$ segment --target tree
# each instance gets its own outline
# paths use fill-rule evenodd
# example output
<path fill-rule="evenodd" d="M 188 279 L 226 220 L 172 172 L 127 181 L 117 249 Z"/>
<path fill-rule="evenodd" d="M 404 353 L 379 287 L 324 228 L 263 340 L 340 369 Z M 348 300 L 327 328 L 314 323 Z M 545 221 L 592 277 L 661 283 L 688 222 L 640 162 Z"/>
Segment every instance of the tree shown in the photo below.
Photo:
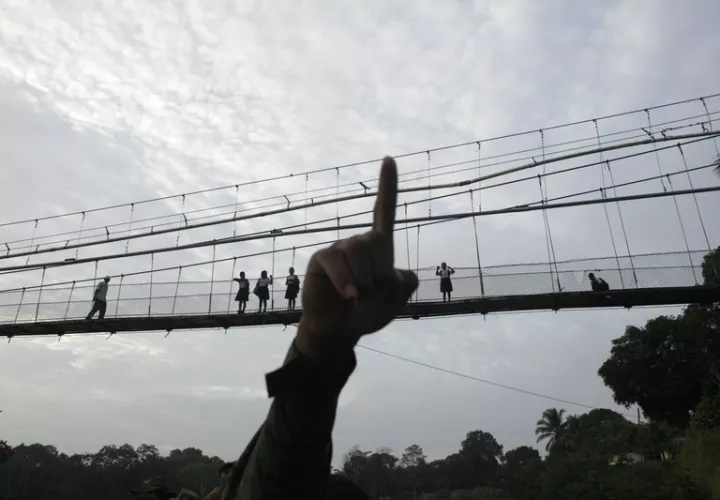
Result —
<path fill-rule="evenodd" d="M 546 447 L 546 451 L 550 451 L 557 441 L 559 441 L 565 428 L 566 424 L 563 418 L 565 411 L 564 409 L 549 408 L 544 411 L 541 419 L 537 421 L 535 433 L 537 437 L 537 444 L 547 439 Z"/>
<path fill-rule="evenodd" d="M 705 285 L 714 286 L 720 286 L 720 246 L 718 248 L 704 256 L 703 261 L 701 266 L 703 279 Z M 716 171 L 720 172 L 720 161 L 718 168 Z"/>
<path fill-rule="evenodd" d="M 411 488 L 412 488 L 413 498 L 415 498 L 418 481 L 422 469 L 426 464 L 426 457 L 421 447 L 414 443 L 406 448 L 400 460 L 400 465 L 404 470 L 405 480 L 405 484 Z"/>
<path fill-rule="evenodd" d="M 703 397 L 695 409 L 691 421 L 691 429 L 699 431 L 703 431 L 720 430 L 720 394 L 714 394 Z"/>
<path fill-rule="evenodd" d="M 414 444 L 407 447 L 404 452 L 400 460 L 400 465 L 405 468 L 417 467 L 421 465 L 425 464 L 426 458 L 421 447 L 416 444 Z"/>
<path fill-rule="evenodd" d="M 543 464 L 539 452 L 534 448 L 527 446 L 521 446 L 505 453 L 504 464 L 503 484 L 508 491 L 516 498 L 520 500 L 533 500 L 539 497 L 542 489 L 542 474 Z"/>
<path fill-rule="evenodd" d="M 12 446 L 8 445 L 6 441 L 0 439 L 0 464 L 4 464 L 9 460 L 13 453 Z"/>
<path fill-rule="evenodd" d="M 468 432 L 466 437 L 462 442 L 458 458 L 466 464 L 465 470 L 469 475 L 467 483 L 469 487 L 486 486 L 491 486 L 495 484 L 497 480 L 497 473 L 500 461 L 503 455 L 503 447 L 496 440 L 492 434 L 479 430 Z"/>
<path fill-rule="evenodd" d="M 661 316 L 648 321 L 643 328 L 628 326 L 623 336 L 613 341 L 610 358 L 604 362 L 598 372 L 604 382 L 613 392 L 614 401 L 629 408 L 633 404 L 639 405 L 647 417 L 656 421 L 664 421 L 679 427 L 685 427 L 689 421 L 690 413 L 702 396 L 708 373 L 707 367 L 699 355 L 697 343 L 678 318 L 670 316 Z"/>

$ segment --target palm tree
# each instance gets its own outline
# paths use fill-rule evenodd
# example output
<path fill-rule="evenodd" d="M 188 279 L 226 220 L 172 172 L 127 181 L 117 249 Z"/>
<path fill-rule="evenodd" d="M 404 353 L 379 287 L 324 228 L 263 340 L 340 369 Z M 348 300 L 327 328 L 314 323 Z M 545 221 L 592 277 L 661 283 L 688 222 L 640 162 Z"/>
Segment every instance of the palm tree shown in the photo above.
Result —
<path fill-rule="evenodd" d="M 562 409 L 551 408 L 544 411 L 541 419 L 537 421 L 536 426 L 537 443 L 547 439 L 546 447 L 546 451 L 550 451 L 554 444 L 559 441 L 567 424 L 563 417 L 566 410 Z"/>

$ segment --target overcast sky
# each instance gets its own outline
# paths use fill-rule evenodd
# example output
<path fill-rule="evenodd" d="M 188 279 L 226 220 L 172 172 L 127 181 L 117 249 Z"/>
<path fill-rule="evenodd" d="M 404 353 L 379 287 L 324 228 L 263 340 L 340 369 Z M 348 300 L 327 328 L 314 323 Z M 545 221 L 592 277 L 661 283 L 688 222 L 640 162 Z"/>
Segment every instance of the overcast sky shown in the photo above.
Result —
<path fill-rule="evenodd" d="M 518 0 L 385 2 L 379 1 L 137 1 L 0 0 L 0 220 L 6 222 L 76 211 L 417 151 L 720 92 L 718 66 L 720 4 L 713 0 L 549 1 Z M 280 364 L 294 331 L 271 327 L 227 331 L 161 332 L 116 336 L 17 339 L 0 345 L 0 437 L 13 444 L 36 442 L 54 444 L 67 453 L 94 451 L 104 444 L 153 443 L 163 450 L 195 446 L 229 460 L 238 456 L 268 410 L 263 375 Z M 596 372 L 624 327 L 678 308 L 520 313 L 395 323 L 363 345 L 469 375 L 589 405 L 617 409 Z M 342 396 L 335 433 L 336 459 L 355 443 L 366 450 L 387 446 L 398 452 L 418 442 L 432 459 L 454 452 L 468 430 L 490 431 L 507 449 L 534 442 L 534 424 L 544 409 L 556 405 L 574 414 L 582 408 L 490 386 L 358 349 L 359 367 Z M 539 262 L 546 258 L 542 218 L 539 213 L 479 221 L 484 265 Z M 613 255 L 601 207 L 552 213 L 551 224 L 558 259 Z M 633 204 L 625 213 L 633 253 L 685 249 L 671 200 Z M 411 261 L 432 267 L 444 259 L 456 266 L 476 265 L 471 222 L 462 221 L 423 232 L 419 257 L 411 239 Z M 484 203 L 495 208 L 538 199 L 537 186 L 517 186 L 489 194 Z M 549 196 L 600 187 L 598 170 L 549 184 Z M 296 180 L 240 191 L 241 201 L 305 190 L 305 182 Z M 681 199 L 690 247 L 707 248 L 692 203 Z M 265 221 L 252 221 L 233 228 L 241 233 L 302 222 L 306 214 L 296 213 Z M 163 255 L 155 265 L 172 266 L 211 258 L 209 248 Z M 115 274 L 149 267 L 148 258 L 104 261 L 97 273 Z M 234 202 L 234 189 L 188 199 L 185 210 Z M 77 266 L 49 273 L 48 282 L 94 277 L 94 267 Z M 218 248 L 219 256 L 234 256 L 272 248 L 268 240 Z M 654 174 L 654 158 L 615 173 L 617 182 Z M 373 178 L 377 164 L 341 171 L 341 184 Z M 39 234 L 77 230 L 79 218 L 39 223 Z M 467 149 L 431 155 L 432 166 L 470 158 L 477 153 Z M 468 197 L 433 204 L 433 213 L 470 210 Z M 231 235 L 232 225 L 181 236 L 183 242 Z M 687 151 L 691 167 L 707 163 L 715 151 L 708 145 Z M 112 214 L 89 216 L 85 227 L 129 219 L 124 208 Z M 0 279 L 2 289 L 38 282 L 38 273 Z M 177 199 L 132 214 L 137 218 L 179 208 Z M 591 127 L 547 137 L 548 143 L 595 134 Z M 706 215 L 720 207 L 716 193 L 697 198 Z M 424 168 L 427 157 L 399 161 L 400 173 Z M 0 241 L 29 236 L 26 228 L 0 228 Z M 704 113 L 696 102 L 657 121 Z M 121 244 L 80 251 L 80 257 L 122 251 Z M 331 237 L 333 233 L 278 242 L 283 248 Z M 336 184 L 335 175 L 310 177 L 310 189 Z M 272 266 L 268 257 L 242 262 L 249 272 Z M 666 172 L 681 168 L 679 155 L 661 154 Z M 501 147 L 495 153 L 538 146 L 537 138 Z M 334 205 L 310 212 L 310 220 L 335 216 Z M 720 244 L 720 228 L 705 221 L 712 245 Z M 170 239 L 132 242 L 132 250 L 175 241 Z M 693 175 L 696 186 L 714 182 L 708 170 Z M 399 265 L 405 263 L 406 237 L 397 236 Z M 276 261 L 279 276 L 292 261 L 287 252 Z M 370 206 L 364 202 L 341 207 L 347 213 Z M 296 267 L 303 268 L 310 251 L 297 254 Z M 197 279 L 209 277 L 210 268 L 192 271 Z M 720 111 L 720 101 L 708 101 L 712 113 Z M 412 213 L 425 215 L 428 205 L 417 205 Z M 229 278 L 228 263 L 214 272 Z M 659 183 L 632 192 L 661 190 Z M 645 125 L 643 115 L 630 126 Z M 607 124 L 619 130 L 628 123 Z"/>

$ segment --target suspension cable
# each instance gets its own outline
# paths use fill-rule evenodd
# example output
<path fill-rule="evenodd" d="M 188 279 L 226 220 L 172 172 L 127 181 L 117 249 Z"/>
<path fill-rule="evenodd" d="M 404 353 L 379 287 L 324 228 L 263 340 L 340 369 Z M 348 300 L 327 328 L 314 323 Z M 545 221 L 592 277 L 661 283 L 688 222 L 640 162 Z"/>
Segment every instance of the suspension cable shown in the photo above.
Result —
<path fill-rule="evenodd" d="M 701 97 L 700 100 L 705 111 L 706 116 L 708 120 L 707 123 L 710 131 L 713 131 L 712 121 L 709 110 L 704 97 Z M 716 154 L 720 159 L 720 149 L 718 145 L 717 138 L 713 137 L 713 142 Z"/>
<path fill-rule="evenodd" d="M 211 278 L 208 309 L 208 314 L 211 314 L 212 310 L 212 304 L 214 284 L 215 261 L 216 259 L 216 245 L 212 245 L 212 255 L 211 274 Z"/>
<path fill-rule="evenodd" d="M 234 207 L 234 219 L 237 215 L 238 210 L 239 190 L 239 186 L 240 185 L 236 184 L 235 202 Z M 234 221 L 233 234 L 235 237 L 237 230 L 237 221 Z"/>
<path fill-rule="evenodd" d="M 37 322 L 39 314 L 39 311 L 41 300 L 45 277 L 46 273 L 46 269 L 47 268 L 43 267 L 42 270 L 41 282 L 39 290 L 38 298 L 36 306 L 35 315 L 35 320 L 33 321 Z"/>
<path fill-rule="evenodd" d="M 130 203 L 130 216 L 128 224 L 128 236 L 132 230 L 132 225 L 134 214 L 134 203 Z M 126 255 L 129 251 L 129 245 L 130 241 L 129 237 L 126 241 L 125 250 Z M 76 256 L 77 258 L 77 253 Z"/>
<path fill-rule="evenodd" d="M 420 278 L 419 275 L 420 266 L 419 261 L 420 263 L 420 229 L 421 225 L 419 223 L 417 226 L 416 250 L 416 275 L 419 281 Z M 415 290 L 416 302 L 419 300 L 419 287 Z"/>
<path fill-rule="evenodd" d="M 645 134 L 638 136 L 631 136 L 619 140 L 607 141 L 609 143 L 632 139 L 651 134 L 644 128 L 638 128 L 604 134 L 601 137 L 608 137 L 638 130 L 642 130 Z M 107 239 L 105 242 L 110 242 L 110 233 L 109 228 L 128 224 L 124 222 L 90 228 L 89 231 L 95 231 L 104 229 L 104 233 Z M 662 132 L 663 134 L 667 131 L 697 126 L 701 126 L 704 132 L 708 132 L 705 126 L 706 122 L 699 122 L 694 124 L 684 124 L 680 126 L 664 128 Z M 430 170 L 437 171 L 473 162 L 473 160 L 467 160 L 434 167 Z M 139 236 L 146 236 L 153 235 L 157 227 L 170 226 L 174 226 L 174 221 L 143 227 L 139 229 L 150 229 L 150 233 Z M 533 151 L 540 148 L 532 148 L 510 153 L 505 153 L 491 156 L 488 158 L 500 158 Z M 177 214 L 168 214 L 139 220 L 136 222 L 143 222 L 160 220 L 170 218 L 174 218 Z M 512 163 L 519 161 L 532 159 L 532 156 L 503 161 L 499 161 L 489 164 L 488 166 L 498 165 Z M 228 207 L 235 207 L 231 204 L 204 208 L 195 210 L 188 213 L 196 213 Z M 707 114 L 663 122 L 660 125 L 665 125 L 685 121 L 688 119 L 699 117 L 707 117 Z M 578 139 L 580 140 L 566 141 L 552 145 L 553 147 L 558 146 L 586 142 L 588 139 Z M 40 237 L 44 240 L 48 238 L 62 236 L 68 234 L 73 234 L 73 232 L 60 232 Z M 8 249 L 8 253 L 10 252 L 8 243 L 21 243 L 29 240 L 27 239 L 21 239 L 3 243 Z M 422 171 L 418 170 L 405 173 L 400 175 L 402 177 L 408 177 Z M 585 148 L 584 147 L 561 150 L 555 153 L 563 153 Z M 195 220 L 211 219 L 218 216 L 214 214 L 207 216 L 200 217 Z M 28 222 L 33 221 L 20 221 L 20 222 L 0 224 L 0 227 Z M 474 169 L 474 167 L 456 170 L 457 173 L 465 172 Z M 37 246 L 39 251 L 39 246 L 55 243 L 62 243 L 62 241 L 55 241 L 51 242 L 45 242 Z M 274 207 L 285 204 L 281 203 L 279 204 L 264 205 L 258 208 L 264 208 L 269 206 Z M 348 184 L 343 184 L 342 187 L 357 185 L 356 181 Z M 95 234 L 81 239 L 92 239 L 97 237 Z M 233 210 L 219 215 L 232 214 L 237 215 Z M 279 198 L 281 196 L 276 196 L 272 198 L 264 198 L 259 201 Z M 364 182 L 360 182 L 364 189 L 367 193 L 367 187 Z M 188 223 L 187 216 L 183 214 L 186 226 Z M 313 191 L 322 191 L 328 188 L 318 188 Z M 123 238 L 113 238 L 113 241 L 123 240 Z M 443 175 L 445 174 L 433 174 L 433 177 Z M 420 179 L 412 179 L 408 178 L 407 181 Z M 68 239 L 66 246 L 71 242 Z M 48 217 L 40 219 L 45 221 Z M 94 242 L 93 244 L 100 244 L 100 242 Z M 282 196 L 287 199 L 287 196 Z"/>
<path fill-rule="evenodd" d="M 37 229 L 39 222 L 36 218 L 34 225 L 30 246 L 31 249 L 34 245 L 35 238 Z M 31 257 L 29 254 L 26 260 L 26 265 L 28 265 Z"/>
<path fill-rule="evenodd" d="M 432 188 L 430 179 L 431 161 L 431 156 L 430 151 L 427 151 L 427 162 L 428 184 L 428 191 L 430 196 L 432 196 Z M 431 201 L 428 201 L 428 215 L 432 217 L 432 205 Z"/>
<path fill-rule="evenodd" d="M 178 267 L 178 274 L 176 282 L 175 291 L 173 297 L 173 301 L 172 305 L 171 314 L 175 314 L 175 310 L 178 293 L 180 280 L 183 267 L 182 265 Z"/>
<path fill-rule="evenodd" d="M 186 198 L 185 200 L 185 195 L 182 195 L 181 208 L 180 213 L 181 211 L 181 218 L 185 220 L 185 224 L 187 224 L 187 221 L 184 210 L 185 206 Z M 179 243 L 181 231 L 177 231 L 176 243 L 176 247 L 179 246 Z M 183 223 L 182 221 L 181 221 L 180 222 L 181 227 Z"/>
<path fill-rule="evenodd" d="M 476 215 L 481 216 L 489 216 L 510 213 L 515 213 L 564 208 L 589 205 L 608 202 L 626 201 L 676 196 L 697 193 L 714 192 L 720 190 L 720 185 L 692 190 L 682 190 L 660 193 L 647 193 L 600 200 L 595 199 L 572 202 L 549 204 L 538 207 L 525 205 L 495 210 L 488 210 L 481 212 L 458 213 L 428 217 L 418 217 L 407 219 L 408 223 L 458 220 Z M 222 240 L 204 241 L 182 247 L 181 250 L 210 246 L 214 244 L 224 244 L 265 239 L 277 236 L 292 236 L 319 233 L 338 230 L 335 225 L 296 231 L 291 230 L 278 233 L 272 232 L 257 233 L 250 236 L 244 236 Z M 62 261 L 53 261 L 27 266 L 8 266 L 0 268 L 0 274 L 8 274 L 12 272 L 23 272 L 32 269 L 38 269 L 43 266 L 58 267 L 81 264 L 98 260 L 108 260 L 126 257 L 129 255 L 111 254 L 82 259 L 70 262 Z M 128 256 L 146 255 L 150 253 L 160 253 L 178 250 L 174 247 L 169 247 L 143 251 L 136 251 Z M 371 226 L 370 222 L 347 224 L 340 227 L 340 230 L 350 230 L 365 229 Z M 397 220 L 398 225 L 404 224 L 406 220 Z"/>
<path fill-rule="evenodd" d="M 612 229 L 610 218 L 606 203 L 602 204 L 606 218 L 607 223 L 612 246 L 618 270 L 622 288 L 625 289 L 624 279 L 623 277 L 622 268 L 620 264 L 615 242 L 614 235 Z M 600 188 L 601 197 L 606 200 L 606 192 L 604 187 Z"/>
<path fill-rule="evenodd" d="M 599 165 L 602 173 L 603 167 L 607 168 L 609 175 L 614 197 L 617 198 L 617 192 L 610 161 L 605 160 L 602 150 L 602 143 L 600 137 L 598 122 L 595 120 L 593 121 L 595 128 L 600 159 L 604 164 Z M 616 201 L 616 206 L 623 235 L 627 253 L 632 271 L 634 283 L 637 289 L 638 281 L 635 269 L 633 257 L 629 247 L 629 242 L 624 222 L 624 219 L 620 203 Z M 617 255 L 616 247 L 610 226 L 609 216 L 608 223 L 610 230 L 613 247 L 618 264 L 622 287 L 625 288 L 622 272 Z M 606 189 L 604 173 L 602 177 L 603 183 L 603 189 Z M 608 215 L 607 206 L 605 205 L 606 216 Z M 657 153 L 657 149 L 654 151 Z"/>
<path fill-rule="evenodd" d="M 157 231 L 152 230 L 148 233 L 131 234 L 123 237 L 110 238 L 106 240 L 70 245 L 66 244 L 63 248 L 76 248 L 126 240 L 126 255 L 128 252 L 129 240 L 168 233 L 183 230 L 189 230 L 237 221 L 264 217 L 284 213 L 303 208 L 303 206 L 296 206 L 273 210 L 241 216 L 187 225 L 183 228 L 174 227 Z M 585 151 L 546 159 L 541 162 L 536 161 L 506 170 L 486 175 L 476 179 L 468 179 L 463 181 L 431 185 L 430 192 L 434 189 L 449 189 L 462 187 L 485 180 L 515 173 L 524 170 L 536 167 L 540 164 L 555 163 L 563 160 L 575 158 L 597 153 L 596 149 Z M 720 135 L 720 132 L 689 134 L 663 137 L 662 139 L 652 139 L 604 147 L 603 150 L 607 151 L 626 148 L 659 142 L 689 138 L 708 137 L 715 135 Z M 322 205 L 360 199 L 377 194 L 373 192 L 353 195 L 317 202 L 311 201 L 310 205 Z M 406 193 L 429 190 L 421 186 L 412 187 L 399 189 L 398 193 Z M 45 253 L 63 249 L 58 246 L 29 253 Z M 28 254 L 24 252 L 11 255 L 17 257 Z M 1 260 L 11 256 L 0 256 Z"/>
<path fill-rule="evenodd" d="M 553 272 L 552 261 L 549 242 L 548 233 L 547 214 L 545 210 L 545 199 L 543 195 L 543 188 L 542 183 L 541 176 L 542 175 L 538 174 L 539 187 L 541 199 L 542 214 L 544 227 L 544 232 L 546 247 L 548 262 L 550 273 L 550 278 L 552 291 L 555 292 L 555 283 L 553 277 Z"/>
<path fill-rule="evenodd" d="M 121 298 L 121 294 L 124 276 L 125 275 L 121 274 L 120 279 L 118 290 L 118 293 L 116 301 L 115 311 L 114 316 L 117 316 L 119 305 Z"/>
<path fill-rule="evenodd" d="M 699 283 L 693 262 L 691 252 L 688 241 L 679 205 L 677 199 L 677 197 L 674 193 L 672 196 L 676 210 L 681 231 L 685 245 L 689 261 L 690 266 L 693 271 L 693 275 L 696 285 L 700 284 Z M 667 176 L 667 179 L 672 193 L 674 190 L 670 176 Z"/>
<path fill-rule="evenodd" d="M 272 253 L 271 276 L 271 281 L 270 285 L 271 289 L 271 309 L 274 309 L 274 296 L 275 268 L 276 246 L 276 239 L 277 238 L 273 237 L 272 244 Z"/>
<path fill-rule="evenodd" d="M 655 155 L 656 162 L 660 176 L 660 181 L 664 192 L 668 190 L 663 180 L 662 175 L 663 177 L 663 172 L 661 167 L 659 154 L 654 144 L 653 143 L 653 148 Z M 653 125 L 651 120 L 650 109 L 645 109 L 648 125 L 648 135 L 654 139 L 653 130 Z"/>
<path fill-rule="evenodd" d="M 151 262 L 150 281 L 150 294 L 148 308 L 148 315 L 151 315 L 152 300 L 153 292 L 153 286 L 154 264 L 154 253 L 150 253 Z"/>
<path fill-rule="evenodd" d="M 410 244 L 408 227 L 408 223 L 406 222 L 405 225 L 406 246 L 407 252 L 407 269 L 411 269 L 410 258 Z M 404 204 L 404 208 L 405 218 L 407 222 L 408 217 L 407 204 L 407 203 L 406 201 Z"/>
<path fill-rule="evenodd" d="M 79 238 L 82 236 L 83 228 L 86 216 L 86 212 L 82 212 L 82 216 L 79 230 L 78 237 Z M 76 248 L 75 257 L 77 260 L 79 253 L 79 248 Z"/>
<path fill-rule="evenodd" d="M 476 252 L 478 271 L 481 292 L 481 296 L 484 297 L 485 293 L 484 283 L 482 270 L 479 244 L 478 233 L 477 228 L 476 217 L 472 217 L 474 237 L 475 239 Z M 475 209 L 473 193 L 472 189 L 469 190 L 471 205 L 471 210 L 474 211 Z"/>
<path fill-rule="evenodd" d="M 599 120 L 606 120 L 635 114 L 645 110 L 654 110 L 681 105 L 696 101 L 698 97 L 671 102 L 642 109 L 637 109 L 596 117 Z M 382 159 L 371 159 L 338 166 L 306 171 L 307 174 L 314 173 L 328 172 L 335 168 L 351 168 L 379 162 Z M 536 131 L 522 131 L 484 139 L 484 142 L 496 141 L 528 135 Z M 544 127 L 546 131 L 553 130 L 558 130 L 588 123 L 591 119 L 586 119 L 577 121 Z M 475 144 L 477 140 L 454 144 L 430 149 L 429 151 L 435 152 L 454 149 Z M 292 173 L 275 177 L 246 182 L 243 186 L 285 179 L 293 176 Z M 171 199 L 179 195 L 169 195 L 133 202 L 135 204 L 143 204 Z M 233 185 L 186 192 L 186 196 L 227 189 Z M 425 150 L 394 155 L 395 159 L 417 156 L 429 150 Z M 129 202 L 121 204 L 101 207 L 85 211 L 92 212 L 128 206 Z M 64 217 L 77 214 L 77 212 L 40 218 L 45 219 Z M 35 219 L 33 219 L 0 224 L 2 225 L 26 223 Z M 709 99 L 719 97 L 720 93 L 702 97 Z"/>
<path fill-rule="evenodd" d="M 63 319 L 64 320 L 68 319 L 67 318 L 72 297 L 76 282 L 73 280 L 70 290 L 70 291 L 66 305 L 65 313 Z M 116 306 L 116 314 L 115 314 L 117 317 L 117 303 Z M 119 302 L 119 296 L 118 298 L 118 304 Z"/>
<path fill-rule="evenodd" d="M 237 257 L 233 257 L 233 262 L 231 275 L 232 277 L 230 281 L 229 282 L 228 303 L 227 308 L 227 312 L 229 315 L 232 302 L 232 296 L 233 280 L 235 276 L 236 265 L 237 261 Z"/>
<path fill-rule="evenodd" d="M 706 229 L 696 193 L 693 193 L 693 198 L 696 209 L 698 216 L 705 240 L 709 251 L 712 252 L 712 247 L 710 243 Z M 683 162 L 685 171 L 691 190 L 694 190 L 694 186 L 692 181 L 688 167 L 687 159 L 681 144 L 679 142 L 677 146 L 680 152 Z"/>
<path fill-rule="evenodd" d="M 547 211 L 543 209 L 542 211 L 545 229 L 546 245 L 548 256 L 548 263 L 550 267 L 550 277 L 553 291 L 555 291 L 553 280 L 553 274 L 552 270 L 553 264 L 556 260 L 554 246 Z M 539 130 L 541 141 L 541 147 L 543 166 L 543 174 L 538 176 L 540 193 L 543 208 L 547 203 L 547 181 L 543 187 L 542 177 L 546 176 L 546 153 L 544 139 L 544 130 Z M 561 292 L 562 290 L 559 279 L 559 274 L 556 262 L 555 264 L 555 269 L 558 291 Z"/>
<path fill-rule="evenodd" d="M 305 176 L 305 207 L 304 211 L 305 219 L 305 229 L 307 229 L 308 219 L 308 196 L 309 180 L 309 176 L 307 173 Z"/>

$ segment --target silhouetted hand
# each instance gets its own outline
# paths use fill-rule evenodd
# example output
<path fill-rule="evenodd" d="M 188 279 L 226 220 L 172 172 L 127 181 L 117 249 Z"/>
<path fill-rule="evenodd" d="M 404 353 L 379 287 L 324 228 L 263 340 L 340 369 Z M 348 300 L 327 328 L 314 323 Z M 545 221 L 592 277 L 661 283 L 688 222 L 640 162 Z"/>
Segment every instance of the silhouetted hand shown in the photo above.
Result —
<path fill-rule="evenodd" d="M 377 199 L 375 204 L 373 226 L 369 232 L 336 242 L 331 246 L 315 253 L 309 262 L 302 294 L 303 312 L 297 335 L 296 344 L 299 350 L 308 356 L 325 357 L 353 347 L 362 335 L 371 334 L 381 329 L 393 320 L 405 305 L 418 285 L 417 277 L 412 271 L 395 270 L 394 263 L 393 232 L 397 199 L 397 170 L 395 161 L 387 156 L 382 163 Z"/>

